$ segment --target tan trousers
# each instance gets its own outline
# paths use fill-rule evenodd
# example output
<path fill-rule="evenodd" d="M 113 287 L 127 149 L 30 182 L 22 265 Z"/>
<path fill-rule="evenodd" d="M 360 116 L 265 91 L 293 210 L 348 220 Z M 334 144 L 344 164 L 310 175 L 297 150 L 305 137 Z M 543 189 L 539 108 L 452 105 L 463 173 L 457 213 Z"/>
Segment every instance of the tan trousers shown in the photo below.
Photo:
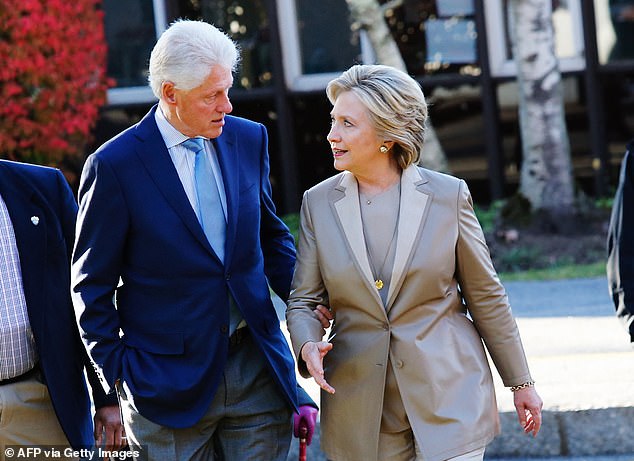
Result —
<path fill-rule="evenodd" d="M 59 423 L 53 408 L 47 387 L 39 381 L 36 376 L 26 380 L 0 386 L 0 461 L 5 461 L 5 447 L 10 446 L 26 447 L 31 446 L 54 446 L 62 452 L 64 448 L 69 447 L 69 443 Z"/>

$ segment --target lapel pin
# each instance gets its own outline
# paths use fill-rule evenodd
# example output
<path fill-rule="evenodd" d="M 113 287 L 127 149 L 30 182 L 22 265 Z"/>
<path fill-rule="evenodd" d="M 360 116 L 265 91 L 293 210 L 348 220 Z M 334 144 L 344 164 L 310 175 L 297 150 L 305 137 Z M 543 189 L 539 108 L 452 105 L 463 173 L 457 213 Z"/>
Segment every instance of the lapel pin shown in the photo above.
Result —
<path fill-rule="evenodd" d="M 39 220 L 40 220 L 38 216 L 32 216 L 31 218 L 31 222 L 35 225 L 37 226 L 39 224 Z"/>

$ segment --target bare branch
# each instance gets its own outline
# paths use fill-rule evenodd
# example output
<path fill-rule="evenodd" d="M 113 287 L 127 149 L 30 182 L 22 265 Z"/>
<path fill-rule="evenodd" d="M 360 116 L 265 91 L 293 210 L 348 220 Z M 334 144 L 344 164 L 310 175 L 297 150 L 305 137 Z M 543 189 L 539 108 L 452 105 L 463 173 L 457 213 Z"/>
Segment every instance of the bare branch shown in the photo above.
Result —
<path fill-rule="evenodd" d="M 392 0 L 380 6 L 384 16 L 386 11 L 400 7 L 403 3 L 403 0 Z"/>

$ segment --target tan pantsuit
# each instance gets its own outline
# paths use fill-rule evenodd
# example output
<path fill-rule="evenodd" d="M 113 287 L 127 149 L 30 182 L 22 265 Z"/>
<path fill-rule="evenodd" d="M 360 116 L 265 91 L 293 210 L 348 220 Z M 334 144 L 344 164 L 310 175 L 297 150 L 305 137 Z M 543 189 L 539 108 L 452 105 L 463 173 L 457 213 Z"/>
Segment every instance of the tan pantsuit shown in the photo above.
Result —
<path fill-rule="evenodd" d="M 511 313 L 506 294 L 494 270 L 482 231 L 473 210 L 470 194 L 463 180 L 411 165 L 402 172 L 399 226 L 394 265 L 385 307 L 374 285 L 363 236 L 357 182 L 351 173 L 343 172 L 308 190 L 303 199 L 297 265 L 287 314 L 288 326 L 301 373 L 307 377 L 305 364 L 298 355 L 304 342 L 321 340 L 324 330 L 312 311 L 318 303 L 329 305 L 335 315 L 333 348 L 324 359 L 325 378 L 337 390 L 333 396 L 322 392 L 322 448 L 329 458 L 338 461 L 377 460 L 379 435 L 386 384 L 386 366 L 391 362 L 398 387 L 417 445 L 426 461 L 440 461 L 484 447 L 500 430 L 492 377 L 483 345 L 483 339 L 506 386 L 516 385 L 531 379 L 517 327 Z"/>

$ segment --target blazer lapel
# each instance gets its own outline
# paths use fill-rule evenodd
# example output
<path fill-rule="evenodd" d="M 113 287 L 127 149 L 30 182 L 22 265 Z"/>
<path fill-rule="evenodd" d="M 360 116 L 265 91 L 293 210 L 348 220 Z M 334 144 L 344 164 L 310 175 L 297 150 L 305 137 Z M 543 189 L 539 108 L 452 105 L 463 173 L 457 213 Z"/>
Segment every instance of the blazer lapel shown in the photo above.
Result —
<path fill-rule="evenodd" d="M 44 292 L 42 288 L 43 278 L 41 259 L 46 253 L 46 240 L 47 216 L 45 212 L 46 208 L 38 194 L 32 185 L 0 163 L 0 193 L 7 207 L 13 225 L 17 248 L 19 254 L 25 300 L 28 308 L 31 322 L 37 322 L 44 312 L 38 312 L 36 318 L 34 309 L 42 304 L 39 299 Z"/>
<path fill-rule="evenodd" d="M 190 204 L 171 159 L 169 153 L 154 119 L 155 106 L 137 126 L 135 134 L 140 141 L 136 149 L 137 154 L 152 178 L 156 186 L 173 209 L 180 217 L 186 226 L 195 237 L 210 253 L 215 254 L 205 235 L 193 209 Z"/>
<path fill-rule="evenodd" d="M 403 170 L 401 181 L 401 197 L 398 233 L 397 238 L 395 260 L 387 300 L 387 311 L 391 306 L 404 280 L 404 275 L 414 251 L 414 245 L 419 239 L 419 235 L 422 229 L 432 197 L 428 192 L 422 190 L 421 186 L 428 181 L 422 176 L 416 166 L 411 166 Z"/>
<path fill-rule="evenodd" d="M 237 217 L 239 206 L 239 181 L 230 179 L 239 177 L 239 157 L 241 156 L 236 154 L 238 141 L 236 138 L 235 133 L 224 130 L 220 136 L 212 141 L 217 154 L 222 176 L 226 198 L 227 210 L 227 224 L 225 242 L 225 263 L 231 261 L 237 230 Z"/>
<path fill-rule="evenodd" d="M 352 174 L 348 172 L 344 172 L 341 181 L 335 188 L 337 193 L 331 203 L 339 223 L 341 232 L 344 236 L 355 260 L 357 268 L 367 283 L 368 287 L 379 304 L 382 306 L 382 302 L 378 293 L 374 286 L 374 280 L 368 258 L 364 235 L 359 203 L 358 188 L 356 180 Z"/>

